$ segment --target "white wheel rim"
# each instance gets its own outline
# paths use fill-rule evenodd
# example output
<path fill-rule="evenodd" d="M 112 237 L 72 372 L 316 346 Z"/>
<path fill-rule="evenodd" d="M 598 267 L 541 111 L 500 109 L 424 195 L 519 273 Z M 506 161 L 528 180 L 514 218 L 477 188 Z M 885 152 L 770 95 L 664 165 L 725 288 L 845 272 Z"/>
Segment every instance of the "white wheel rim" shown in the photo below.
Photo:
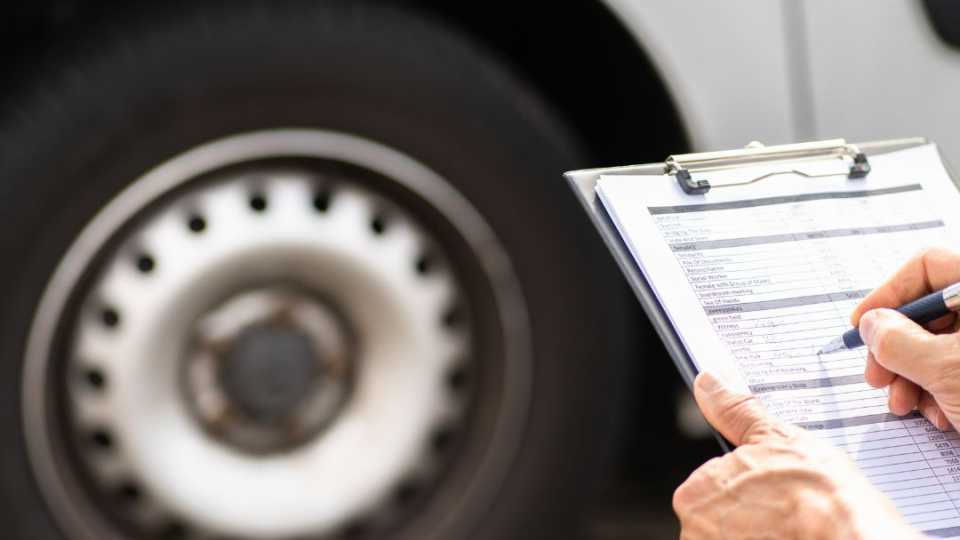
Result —
<path fill-rule="evenodd" d="M 153 504 L 141 504 L 134 518 L 148 524 L 173 513 L 199 532 L 260 538 L 333 532 L 354 516 L 374 513 L 392 488 L 406 477 L 431 473 L 422 449 L 432 429 L 457 417 L 461 405 L 437 381 L 468 347 L 469 335 L 443 327 L 438 320 L 457 298 L 455 277 L 443 271 L 418 276 L 412 263 L 431 241 L 414 221 L 393 208 L 389 228 L 381 235 L 370 233 L 370 216 L 377 211 L 378 198 L 360 188 L 339 189 L 336 204 L 322 216 L 305 204 L 312 179 L 288 171 L 257 180 L 257 188 L 267 194 L 269 212 L 251 212 L 247 204 L 251 182 L 221 182 L 192 195 L 191 204 L 200 209 L 211 226 L 200 236 L 184 227 L 184 202 L 170 204 L 140 227 L 136 245 L 152 251 L 158 264 L 147 280 L 122 256 L 105 267 L 84 304 L 75 342 L 78 359 L 97 358 L 110 381 L 110 392 L 92 396 L 89 388 L 74 388 L 72 394 L 80 430 L 108 424 L 123 444 L 107 458 L 91 455 L 88 465 L 107 486 L 132 476 L 141 479 Z M 190 417 L 177 393 L 175 340 L 157 338 L 188 335 L 190 322 L 223 291 L 194 284 L 216 282 L 226 289 L 238 280 L 273 279 L 276 265 L 257 266 L 264 256 L 297 262 L 294 278 L 325 291 L 334 291 L 370 347 L 365 351 L 355 397 L 323 437 L 284 455 L 254 458 L 210 441 Z M 153 199 L 173 187 L 176 180 L 198 175 L 226 148 L 250 160 L 259 156 L 317 154 L 318 144 L 327 158 L 364 158 L 367 163 L 389 163 L 391 172 L 413 182 L 432 182 L 435 175 L 406 157 L 363 139 L 319 131 L 277 130 L 226 139 L 194 150 L 155 170 L 115 201 L 86 229 L 72 249 L 91 256 L 106 234 L 96 226 L 131 208 L 130 198 Z M 43 380 L 50 333 L 51 310 L 61 309 L 70 290 L 57 281 L 74 281 L 81 268 L 68 254 L 52 281 L 37 313 L 28 348 L 25 390 Z M 454 192 L 446 192 L 447 203 L 460 208 L 466 231 L 480 232 L 485 263 L 510 269 L 476 211 Z M 514 335 L 526 337 L 526 319 L 514 283 L 498 283 L 509 291 L 501 313 Z M 113 304 L 123 316 L 118 328 L 105 329 L 91 313 L 105 303 Z M 33 462 L 45 490 L 64 490 L 57 472 Z M 49 438 L 28 428 L 31 456 L 51 451 Z M 25 419 L 29 423 L 48 412 L 25 392 Z M 509 439 L 517 439 L 516 419 L 506 419 L 499 427 Z M 60 508 L 58 516 L 76 526 L 76 508 Z M 191 261 L 191 265 L 169 265 L 164 250 Z M 512 354 L 527 354 L 528 342 L 512 339 Z M 525 389 L 528 375 L 521 369 L 512 379 Z M 154 363 L 122 361 L 150 356 L 167 360 Z M 367 465 L 345 469 L 336 465 L 347 461 Z M 506 394 L 507 399 L 523 399 L 523 392 Z M 138 298 L 136 305 L 123 305 L 123 298 Z"/>

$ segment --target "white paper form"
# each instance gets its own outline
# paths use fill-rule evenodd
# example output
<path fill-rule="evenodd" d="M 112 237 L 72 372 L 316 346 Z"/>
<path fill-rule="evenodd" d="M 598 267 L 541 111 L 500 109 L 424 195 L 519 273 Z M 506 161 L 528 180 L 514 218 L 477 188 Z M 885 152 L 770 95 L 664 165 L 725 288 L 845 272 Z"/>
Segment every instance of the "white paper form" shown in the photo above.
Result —
<path fill-rule="evenodd" d="M 792 174 L 772 177 L 750 185 L 715 188 L 700 196 L 685 195 L 672 176 L 602 176 L 596 191 L 699 369 L 715 373 L 735 387 L 756 394 L 771 412 L 845 449 L 877 487 L 889 494 L 909 521 L 932 537 L 960 538 L 960 436 L 955 432 L 942 433 L 917 414 L 901 418 L 888 413 L 886 391 L 870 388 L 863 380 L 865 349 L 816 356 L 819 347 L 849 328 L 849 314 L 859 301 L 919 249 L 933 244 L 960 249 L 960 196 L 943 167 L 934 145 L 870 157 L 872 171 L 866 179 L 851 180 L 841 176 L 811 179 Z M 713 180 L 753 177 L 750 168 L 704 174 Z"/>

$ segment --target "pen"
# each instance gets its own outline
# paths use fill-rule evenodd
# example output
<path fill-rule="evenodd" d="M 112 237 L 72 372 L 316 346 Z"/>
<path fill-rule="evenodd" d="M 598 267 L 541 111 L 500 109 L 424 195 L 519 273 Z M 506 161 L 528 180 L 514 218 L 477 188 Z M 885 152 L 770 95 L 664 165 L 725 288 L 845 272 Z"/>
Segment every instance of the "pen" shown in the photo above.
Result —
<path fill-rule="evenodd" d="M 956 283 L 936 292 L 931 293 L 898 308 L 896 310 L 918 324 L 925 324 L 953 312 L 960 311 L 960 283 Z M 858 328 L 852 328 L 830 342 L 818 351 L 818 355 L 857 348 L 864 345 Z"/>

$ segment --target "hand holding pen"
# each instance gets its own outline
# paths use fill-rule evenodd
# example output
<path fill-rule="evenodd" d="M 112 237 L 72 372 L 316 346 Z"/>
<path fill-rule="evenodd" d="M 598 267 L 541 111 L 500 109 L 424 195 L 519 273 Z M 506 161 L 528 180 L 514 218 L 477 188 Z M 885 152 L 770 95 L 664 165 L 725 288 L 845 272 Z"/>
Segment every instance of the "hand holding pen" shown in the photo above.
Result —
<path fill-rule="evenodd" d="M 939 249 L 930 249 L 912 258 L 885 283 L 865 298 L 852 314 L 851 321 L 869 350 L 865 372 L 865 382 L 876 388 L 889 387 L 889 411 L 902 416 L 916 409 L 941 430 L 960 425 L 960 341 L 956 311 L 960 308 L 960 253 Z M 847 348 L 846 343 L 856 345 L 857 339 L 846 335 L 842 349 Z M 909 309 L 904 309 L 919 298 L 924 300 Z M 912 321 L 910 316 L 916 317 L 919 322 Z M 897 311 L 898 306 L 908 314 Z"/>
<path fill-rule="evenodd" d="M 933 292 L 894 309 L 894 310 L 917 324 L 923 325 L 952 313 L 960 311 L 960 282 L 949 285 L 944 289 Z M 833 353 L 837 351 L 858 348 L 865 344 L 859 328 L 854 327 L 830 342 L 818 351 L 817 355 Z"/>

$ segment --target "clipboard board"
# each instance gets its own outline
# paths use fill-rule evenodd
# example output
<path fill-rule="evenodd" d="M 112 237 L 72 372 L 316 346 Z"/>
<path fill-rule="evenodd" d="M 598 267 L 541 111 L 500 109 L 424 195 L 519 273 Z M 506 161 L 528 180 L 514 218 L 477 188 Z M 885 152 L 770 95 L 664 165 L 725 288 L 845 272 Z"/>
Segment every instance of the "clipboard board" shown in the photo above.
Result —
<path fill-rule="evenodd" d="M 928 144 L 929 140 L 919 137 L 869 142 L 851 145 L 841 139 L 768 147 L 753 142 L 744 149 L 672 156 L 662 163 L 655 163 L 568 171 L 564 176 L 613 256 L 688 387 L 692 388 L 697 369 L 655 293 L 607 213 L 595 190 L 600 175 L 640 175 L 661 176 L 667 174 L 674 175 L 685 192 L 694 196 L 708 189 L 718 189 L 727 185 L 741 185 L 761 181 L 776 181 L 776 174 L 795 173 L 811 177 L 827 175 L 809 174 L 789 168 L 732 183 L 713 185 L 691 178 L 690 171 L 709 171 L 783 162 L 813 162 L 845 156 L 850 157 L 849 178 L 861 178 L 869 174 L 869 157 Z M 942 161 L 954 184 L 958 185 L 956 176 L 941 156 Z M 729 451 L 729 446 L 717 435 L 724 449 Z"/>
<path fill-rule="evenodd" d="M 699 295 L 689 298 L 681 298 L 688 290 L 682 288 L 694 284 L 691 275 L 674 277 L 679 268 L 687 269 L 685 265 L 674 266 L 680 261 L 667 250 L 677 245 L 684 252 L 717 248 L 732 248 L 740 250 L 717 256 L 719 260 L 728 260 L 735 264 L 750 264 L 736 258 L 754 253 L 741 248 L 767 243 L 777 244 L 792 236 L 788 241 L 856 236 L 871 228 L 829 228 L 833 222 L 827 213 L 831 212 L 842 217 L 835 224 L 844 226 L 863 218 L 858 213 L 847 213 L 852 206 L 821 206 L 819 211 L 800 215 L 788 215 L 782 220 L 796 219 L 799 229 L 792 228 L 793 222 L 787 223 L 790 231 L 800 231 L 799 233 L 769 234 L 773 222 L 764 218 L 764 213 L 750 212 L 740 221 L 717 218 L 720 224 L 726 226 L 735 221 L 736 227 L 722 230 L 713 236 L 710 222 L 691 234 L 681 228 L 678 241 L 670 245 L 667 235 L 652 221 L 645 220 L 644 208 L 653 216 L 653 210 L 665 210 L 665 214 L 694 212 L 719 209 L 750 208 L 806 200 L 846 199 L 855 200 L 859 197 L 892 194 L 891 190 L 916 191 L 929 187 L 946 201 L 942 206 L 924 197 L 905 200 L 897 199 L 864 208 L 883 209 L 892 221 L 881 221 L 869 234 L 890 232 L 921 231 L 929 228 L 946 227 L 940 240 L 949 243 L 955 250 L 960 244 L 957 237 L 960 225 L 952 218 L 946 226 L 943 219 L 916 222 L 913 218 L 930 206 L 937 210 L 937 217 L 955 216 L 954 209 L 960 202 L 957 177 L 943 157 L 929 141 L 923 138 L 909 138 L 848 145 L 843 139 L 770 147 L 752 144 L 745 149 L 673 156 L 661 163 L 572 171 L 565 173 L 565 177 L 616 261 L 688 387 L 692 386 L 697 370 L 692 357 L 680 336 L 680 328 L 688 338 L 688 329 L 699 331 L 700 326 L 675 325 L 640 265 L 655 278 L 657 285 L 670 285 L 663 288 L 665 302 L 676 300 L 681 312 L 691 314 L 691 309 L 715 307 L 723 308 L 740 303 L 736 291 L 731 293 L 732 301 L 728 303 L 704 303 Z M 887 475 L 912 474 L 916 471 L 928 471 L 932 474 L 918 479 L 936 478 L 936 484 L 912 484 L 904 489 L 915 490 L 904 498 L 894 501 L 896 506 L 902 510 L 901 505 L 923 507 L 912 515 L 924 515 L 930 518 L 913 524 L 931 537 L 960 538 L 960 513 L 947 515 L 938 507 L 928 507 L 930 499 L 916 502 L 945 487 L 941 479 L 943 466 L 930 464 L 926 452 L 938 452 L 945 436 L 933 425 L 935 433 L 931 435 L 922 423 L 927 421 L 915 416 L 900 418 L 886 411 L 886 402 L 883 403 L 850 408 L 861 412 L 853 413 L 842 408 L 825 415 L 818 401 L 807 410 L 795 406 L 794 420 L 787 420 L 812 430 L 826 430 L 838 445 L 859 465 L 863 466 L 864 460 L 880 460 L 869 461 L 871 469 L 877 476 L 887 478 L 885 482 L 869 477 L 882 490 L 892 490 L 913 479 L 901 475 L 892 480 Z M 768 382 L 761 379 L 754 381 L 771 388 L 763 389 L 749 388 L 755 395 L 762 392 L 782 390 L 786 392 L 814 390 L 814 392 L 800 394 L 798 399 L 818 398 L 821 387 L 863 384 L 860 365 L 838 367 L 838 371 L 856 368 L 858 372 L 855 376 L 843 371 L 838 377 L 831 377 L 827 368 L 807 374 L 803 362 L 794 371 L 801 374 L 798 378 Z M 748 299 L 737 307 L 743 307 L 743 312 L 784 309 L 782 317 L 797 316 L 796 308 L 805 309 L 808 304 L 799 301 L 789 305 L 776 305 L 780 301 L 811 300 L 810 304 L 834 301 L 833 295 L 838 293 L 806 295 L 810 288 L 819 290 L 819 285 L 805 285 L 798 289 L 779 289 L 771 292 L 806 291 L 802 295 L 791 297 L 789 292 L 755 301 L 749 297 L 753 292 L 747 293 Z M 757 191 L 768 197 L 739 198 L 737 190 L 712 197 L 703 197 L 703 193 L 729 186 L 742 186 L 759 182 L 777 182 L 778 175 L 789 175 L 790 185 L 799 195 L 786 194 L 775 185 L 759 185 Z M 921 235 L 905 237 L 903 241 L 887 240 L 891 245 L 890 254 L 900 255 L 915 243 L 924 244 L 926 240 L 933 240 L 925 233 L 910 233 Z M 822 192 L 817 185 L 804 185 L 808 178 L 834 176 L 827 186 L 844 186 L 838 191 Z M 772 325 L 781 324 L 789 327 L 779 333 L 809 331 L 795 329 L 809 322 L 803 320 L 784 323 L 780 315 L 769 316 Z M 833 258 L 839 258 L 836 252 L 827 250 L 813 257 L 816 265 L 827 266 Z M 869 273 L 869 280 L 849 281 L 857 284 L 856 293 L 866 294 L 878 276 Z M 902 216 L 884 204 L 901 204 L 906 208 L 920 209 L 920 213 L 905 213 L 906 221 L 898 221 Z M 707 343 L 706 347 L 690 347 L 706 365 L 709 361 L 706 355 L 713 354 L 712 343 Z M 838 325 L 848 327 L 843 313 L 835 312 L 832 316 L 835 325 L 812 329 L 819 330 L 830 328 L 833 333 Z M 918 152 L 904 154 L 905 163 L 898 167 L 898 156 L 880 158 L 883 154 L 916 148 Z M 711 430 L 724 452 L 730 452 L 733 447 L 711 425 Z M 598 184 L 602 187 L 603 194 L 620 227 L 615 225 L 597 191 Z M 889 271 L 897 261 L 892 257 L 880 258 L 885 271 Z M 903 185 L 903 176 L 911 176 L 912 166 L 918 167 L 917 178 L 911 178 L 913 184 Z M 806 341 L 825 338 L 821 335 L 811 335 L 785 341 Z M 923 465 L 903 469 L 903 463 L 916 463 L 915 455 L 920 456 Z M 739 278 L 727 278 L 723 270 L 708 268 L 707 272 L 720 272 L 720 279 L 734 281 Z M 802 344 L 780 349 L 761 350 L 758 352 L 783 351 L 806 347 Z M 846 305 L 862 296 L 843 296 L 839 300 Z M 758 358 L 761 363 L 773 358 L 781 358 L 780 353 L 776 352 L 771 356 Z M 761 336 L 761 348 L 777 342 L 777 338 L 770 342 Z M 872 174 L 878 177 L 872 186 L 862 179 L 870 179 Z M 708 317 L 706 322 L 697 318 L 695 324 L 714 324 Z M 960 483 L 955 475 L 946 477 L 946 481 Z M 643 186 L 644 176 L 650 176 L 651 185 Z M 902 437 L 908 440 L 909 449 L 903 450 Z M 959 447 L 948 441 L 952 453 Z M 789 408 L 791 395 L 782 400 Z M 873 161 L 877 169 L 871 172 L 871 159 L 879 157 Z M 829 407 L 838 402 L 829 400 L 824 403 Z M 864 188 L 857 187 L 853 182 L 864 182 Z M 678 182 L 680 190 L 669 184 L 674 181 Z M 873 186 L 896 186 L 870 190 Z M 817 379 L 817 373 L 823 373 L 824 379 Z M 749 272 L 757 268 L 732 271 Z M 848 427 L 857 429 L 851 436 Z M 805 230 L 811 223 L 815 227 L 809 231 Z M 728 289 L 736 289 L 739 285 L 729 285 Z M 860 380 L 842 380 L 860 376 Z M 655 203 L 665 206 L 642 206 Z M 816 319 L 819 315 L 813 315 L 813 321 L 829 319 Z M 781 389 L 771 387 L 782 383 Z M 853 441 L 853 448 L 845 447 Z M 803 417 L 808 412 L 814 417 Z M 785 357 L 790 358 L 789 353 L 782 353 Z M 798 356 L 811 356 L 808 352 Z M 631 178 L 614 178 L 627 175 Z M 840 288 L 839 295 L 847 290 Z M 939 159 L 940 169 L 934 159 Z M 668 304 L 674 314 L 673 304 Z M 827 233 L 839 233 L 831 237 Z M 900 430 L 891 436 L 892 430 Z M 731 282 L 720 282 L 726 286 Z M 601 176 L 607 177 L 600 183 Z M 883 412 L 876 411 L 882 406 Z M 822 394 L 831 397 L 835 394 Z M 884 483 L 889 487 L 881 488 Z M 655 244 L 662 241 L 664 245 Z"/>

